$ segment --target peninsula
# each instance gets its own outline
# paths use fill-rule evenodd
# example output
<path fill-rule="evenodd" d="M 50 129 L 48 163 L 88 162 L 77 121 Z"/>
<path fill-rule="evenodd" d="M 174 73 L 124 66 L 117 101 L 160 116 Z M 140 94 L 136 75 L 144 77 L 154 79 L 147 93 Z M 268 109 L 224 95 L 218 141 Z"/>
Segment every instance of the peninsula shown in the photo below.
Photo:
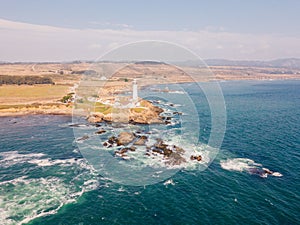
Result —
<path fill-rule="evenodd" d="M 175 83 L 218 80 L 266 80 L 289 79 L 300 79 L 300 69 L 297 67 L 290 67 L 287 61 L 280 68 L 272 64 L 255 64 L 229 65 L 223 64 L 210 66 L 210 70 L 213 72 L 214 76 L 201 75 L 201 68 L 194 67 L 192 64 L 182 64 L 182 70 L 167 64 L 161 63 L 118 63 L 102 62 L 102 68 L 106 67 L 115 68 L 116 72 L 110 77 L 105 77 L 104 73 L 93 68 L 93 63 L 85 62 L 59 63 L 4 63 L 0 64 L 0 116 L 8 116 L 32 114 L 60 114 L 71 115 L 73 107 L 74 93 L 81 92 L 76 88 L 83 83 L 82 80 L 85 75 L 89 75 L 92 77 L 90 81 L 85 80 L 85 83 L 94 82 L 94 86 L 101 85 L 103 86 L 101 93 L 96 92 L 92 94 L 97 97 L 101 94 L 102 99 L 109 100 L 110 96 L 123 92 L 130 91 L 131 87 L 131 82 L 135 79 L 139 79 L 139 87 L 142 88 L 148 85 L 168 83 Z M 138 108 L 130 110 L 132 120 L 141 111 L 146 112 L 145 109 Z M 109 121 L 108 113 L 99 112 L 98 117 Z M 196 75 L 196 80 L 192 80 L 186 73 Z M 106 108 L 99 103 L 96 104 L 103 109 Z M 140 102 L 149 106 L 146 101 Z"/>

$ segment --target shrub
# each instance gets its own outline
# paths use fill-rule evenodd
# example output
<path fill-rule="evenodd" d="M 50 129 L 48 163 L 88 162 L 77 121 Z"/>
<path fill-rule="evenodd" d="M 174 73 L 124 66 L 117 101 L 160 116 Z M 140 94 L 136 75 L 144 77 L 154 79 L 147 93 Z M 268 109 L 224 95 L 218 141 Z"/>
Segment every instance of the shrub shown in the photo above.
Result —
<path fill-rule="evenodd" d="M 44 84 L 55 84 L 52 80 L 52 79 L 48 77 L 32 76 L 14 76 L 4 75 L 0 75 L 0 85 L 4 84 L 9 85 L 21 85 L 25 84 L 25 85 Z"/>
<path fill-rule="evenodd" d="M 60 101 L 64 103 L 68 103 L 68 102 L 72 101 L 73 95 L 75 93 L 68 93 L 67 95 L 63 97 Z"/>

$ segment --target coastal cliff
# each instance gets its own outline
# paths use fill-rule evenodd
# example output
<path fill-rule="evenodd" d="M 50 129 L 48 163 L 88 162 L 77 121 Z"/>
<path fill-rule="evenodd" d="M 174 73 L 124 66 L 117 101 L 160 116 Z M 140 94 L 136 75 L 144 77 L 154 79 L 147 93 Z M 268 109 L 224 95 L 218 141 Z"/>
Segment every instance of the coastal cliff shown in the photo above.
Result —
<path fill-rule="evenodd" d="M 29 115 L 37 114 L 60 115 L 71 115 L 72 113 L 72 105 L 68 104 L 58 103 L 50 103 L 42 104 L 38 103 L 35 103 L 31 104 L 19 105 L 9 106 L 11 105 L 5 106 L 1 106 L 0 109 L 0 116 L 10 116 Z"/>

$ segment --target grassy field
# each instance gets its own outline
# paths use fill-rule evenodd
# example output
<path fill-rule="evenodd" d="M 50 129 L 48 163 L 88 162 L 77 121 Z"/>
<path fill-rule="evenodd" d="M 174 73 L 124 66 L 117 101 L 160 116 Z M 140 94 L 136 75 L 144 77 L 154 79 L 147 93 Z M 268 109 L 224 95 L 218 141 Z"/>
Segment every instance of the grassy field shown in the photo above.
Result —
<path fill-rule="evenodd" d="M 2 85 L 4 86 L 0 86 L 0 105 L 7 105 L 11 104 L 13 105 L 22 103 L 22 104 L 36 101 L 37 102 L 47 102 L 56 101 L 60 99 L 69 92 L 69 87 L 71 86 L 61 85 L 31 85 L 33 86 L 25 85 Z"/>

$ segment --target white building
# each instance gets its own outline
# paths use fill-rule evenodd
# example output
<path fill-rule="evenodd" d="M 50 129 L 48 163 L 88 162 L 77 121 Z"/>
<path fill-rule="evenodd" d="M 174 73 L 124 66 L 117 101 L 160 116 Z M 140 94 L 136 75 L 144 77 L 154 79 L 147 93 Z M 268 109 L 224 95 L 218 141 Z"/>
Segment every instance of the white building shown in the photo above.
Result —
<path fill-rule="evenodd" d="M 114 97 L 114 99 L 111 103 L 108 99 L 104 103 L 102 99 L 99 99 L 98 102 L 99 102 L 113 106 L 114 108 L 125 109 L 132 108 L 140 106 L 139 102 L 138 101 L 138 88 L 136 79 L 134 79 L 132 83 L 132 98 L 131 98 L 127 96 L 122 96 Z"/>
<path fill-rule="evenodd" d="M 133 80 L 133 84 L 132 99 L 132 103 L 135 104 L 138 102 L 138 90 L 137 83 L 136 79 Z"/>

